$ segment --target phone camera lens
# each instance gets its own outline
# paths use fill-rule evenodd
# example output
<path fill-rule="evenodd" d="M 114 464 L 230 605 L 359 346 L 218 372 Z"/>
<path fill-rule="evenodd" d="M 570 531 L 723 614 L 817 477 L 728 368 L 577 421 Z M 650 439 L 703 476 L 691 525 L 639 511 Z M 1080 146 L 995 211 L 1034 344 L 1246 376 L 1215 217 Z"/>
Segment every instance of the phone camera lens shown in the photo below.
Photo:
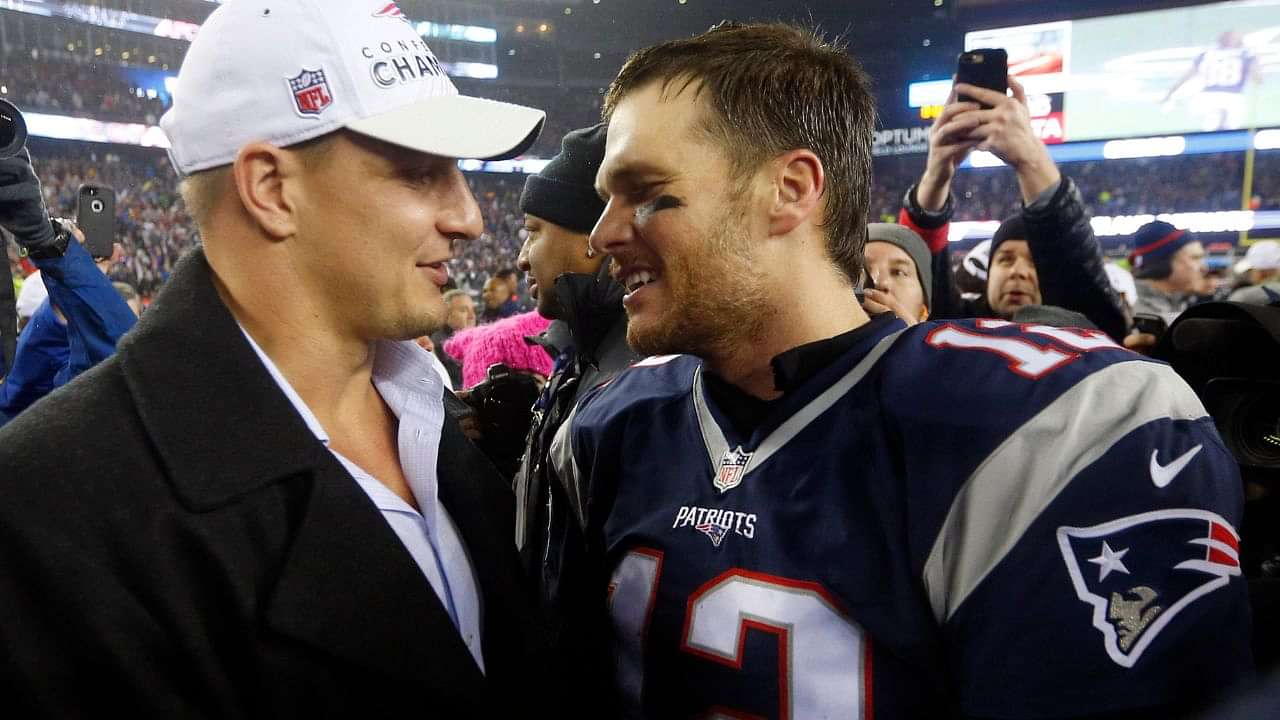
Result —
<path fill-rule="evenodd" d="M 91 211 L 95 213 L 101 213 L 104 209 L 104 205 L 103 201 L 98 199 L 91 200 L 90 207 Z"/>

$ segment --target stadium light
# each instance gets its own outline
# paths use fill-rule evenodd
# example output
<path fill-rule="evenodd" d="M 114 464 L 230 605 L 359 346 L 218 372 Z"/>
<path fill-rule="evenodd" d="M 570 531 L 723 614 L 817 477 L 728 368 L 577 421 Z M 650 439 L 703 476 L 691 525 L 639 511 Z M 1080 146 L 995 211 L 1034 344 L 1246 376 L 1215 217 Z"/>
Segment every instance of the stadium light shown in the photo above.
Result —
<path fill-rule="evenodd" d="M 917 108 L 934 105 L 944 105 L 951 89 L 952 84 L 951 80 L 929 81 L 913 82 L 908 85 L 908 107 Z"/>
<path fill-rule="evenodd" d="M 1108 141 L 1103 145 L 1102 154 L 1104 159 L 1124 159 L 1182 155 L 1186 151 L 1187 143 L 1183 136 L 1158 137 Z"/>
<path fill-rule="evenodd" d="M 24 116 L 30 135 L 53 139 L 117 144 L 145 147 L 168 148 L 170 144 L 166 135 L 159 126 L 136 123 L 105 122 L 91 119 L 31 112 L 25 112 Z M 459 166 L 463 171 L 520 174 L 534 174 L 540 172 L 549 163 L 549 159 L 529 157 L 522 157 L 512 160 L 499 161 L 459 160 Z"/>
<path fill-rule="evenodd" d="M 1131 235 L 1141 226 L 1154 220 L 1168 222 L 1178 228 L 1196 233 L 1235 233 L 1249 231 L 1280 229 L 1280 211 L 1228 211 L 1146 214 L 1119 216 L 1096 216 L 1090 221 L 1096 237 L 1114 237 Z M 952 243 L 966 240 L 977 241 L 989 239 L 999 225 L 999 221 L 960 221 L 951 223 L 948 229 L 948 238 Z"/>
<path fill-rule="evenodd" d="M 986 151 L 975 150 L 970 155 L 968 162 L 972 167 L 979 168 L 1001 167 L 1006 164 L 992 153 Z"/>

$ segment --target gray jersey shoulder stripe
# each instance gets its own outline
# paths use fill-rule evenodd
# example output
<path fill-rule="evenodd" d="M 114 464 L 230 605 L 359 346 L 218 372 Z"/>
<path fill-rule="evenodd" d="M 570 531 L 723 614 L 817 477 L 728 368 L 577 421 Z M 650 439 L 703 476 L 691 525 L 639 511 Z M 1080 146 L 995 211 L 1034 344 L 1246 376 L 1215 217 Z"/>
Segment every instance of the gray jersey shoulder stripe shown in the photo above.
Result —
<path fill-rule="evenodd" d="M 1104 455 L 1117 442 L 1142 425 L 1161 418 L 1196 419 L 1207 415 L 1195 393 L 1167 366 L 1138 360 L 1114 364 L 1085 378 L 1016 430 L 970 475 L 955 498 L 925 564 L 922 578 L 936 619 L 942 623 L 950 618 L 979 583 L 998 565 L 1042 512 L 1077 474 Z M 1134 473 L 1147 471 L 1145 464 Z"/>
<path fill-rule="evenodd" d="M 695 371 L 692 387 L 692 397 L 695 408 L 695 414 L 708 456 L 711 469 L 714 474 L 721 459 L 728 450 L 727 441 L 721 429 L 708 409 L 704 395 L 702 378 L 703 366 L 700 364 Z"/>
<path fill-rule="evenodd" d="M 744 477 L 765 462 L 805 428 L 829 409 L 852 389 L 874 366 L 907 328 L 903 328 L 883 338 L 844 376 L 799 410 L 763 439 L 743 470 Z M 713 472 L 729 449 L 723 432 L 706 405 L 701 378 L 702 366 L 698 367 L 692 390 L 697 417 Z"/>

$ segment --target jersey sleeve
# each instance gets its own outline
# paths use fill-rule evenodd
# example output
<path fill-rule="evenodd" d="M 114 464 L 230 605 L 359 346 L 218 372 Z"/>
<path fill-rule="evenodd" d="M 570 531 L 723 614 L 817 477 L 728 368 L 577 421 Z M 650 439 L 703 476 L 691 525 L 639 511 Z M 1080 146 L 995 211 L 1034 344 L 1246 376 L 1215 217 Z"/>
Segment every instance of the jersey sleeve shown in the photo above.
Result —
<path fill-rule="evenodd" d="M 1215 696 L 1250 673 L 1249 622 L 1246 586 L 1240 570 L 1238 526 L 1242 516 L 1243 490 L 1236 464 L 1195 394 L 1168 366 L 1134 358 L 1098 364 L 1019 421 L 962 480 L 923 564 L 923 579 L 932 609 L 946 639 L 947 659 L 965 715 L 979 717 L 1073 717 L 1190 702 Z"/>

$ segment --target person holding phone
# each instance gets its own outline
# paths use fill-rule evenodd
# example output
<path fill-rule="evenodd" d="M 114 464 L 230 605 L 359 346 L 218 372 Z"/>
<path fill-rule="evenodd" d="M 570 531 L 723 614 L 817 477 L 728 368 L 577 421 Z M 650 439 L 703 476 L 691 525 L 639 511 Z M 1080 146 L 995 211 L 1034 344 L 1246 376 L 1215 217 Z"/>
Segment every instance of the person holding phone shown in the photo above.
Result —
<path fill-rule="evenodd" d="M 1006 319 L 1030 300 L 1079 312 L 1114 339 L 1123 339 L 1129 324 L 1121 301 L 1106 276 L 1101 248 L 1093 232 L 1088 211 L 1074 181 L 1063 175 L 1031 126 L 1025 89 L 1013 76 L 1006 77 L 1010 95 L 1004 91 L 957 82 L 944 108 L 931 127 L 927 165 L 918 182 L 906 191 L 899 221 L 918 232 L 933 252 L 933 318 L 996 317 Z M 991 151 L 1015 172 L 1023 210 L 1004 220 L 1001 242 L 1009 258 L 1009 272 L 988 273 L 986 294 L 974 301 L 963 301 L 954 286 L 947 240 L 948 226 L 957 206 L 951 188 L 957 169 L 974 150 Z M 995 281 L 1012 276 L 1018 293 L 1008 293 Z"/>
<path fill-rule="evenodd" d="M 103 222 L 95 223 L 94 242 L 72 222 L 50 220 L 29 154 L 25 150 L 17 156 L 0 159 L 0 225 L 11 231 L 39 269 L 49 296 L 39 305 L 18 338 L 13 364 L 0 385 L 0 426 L 6 423 L 39 400 L 113 354 L 120 338 L 133 327 L 137 317 L 106 276 L 111 266 L 123 256 L 123 248 L 112 240 L 109 213 Z M 97 197 L 103 213 L 109 203 Z"/>

